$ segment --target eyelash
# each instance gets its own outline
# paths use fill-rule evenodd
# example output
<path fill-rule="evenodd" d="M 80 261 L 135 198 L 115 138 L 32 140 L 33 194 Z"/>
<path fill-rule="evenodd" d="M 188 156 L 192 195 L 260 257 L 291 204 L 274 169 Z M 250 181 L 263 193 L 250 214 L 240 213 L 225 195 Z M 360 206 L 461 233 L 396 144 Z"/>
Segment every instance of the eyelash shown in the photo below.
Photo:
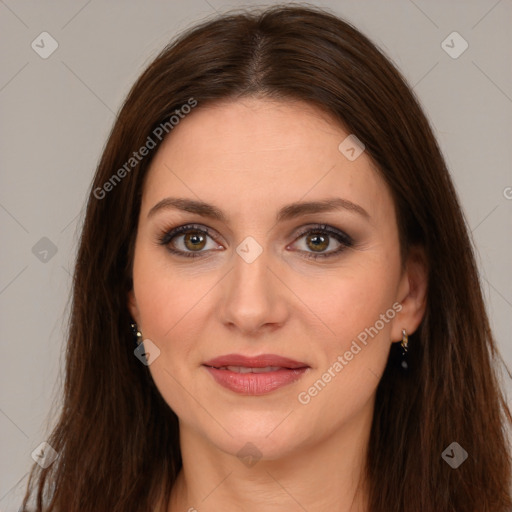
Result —
<path fill-rule="evenodd" d="M 338 249 L 324 253 L 304 252 L 303 257 L 310 259 L 329 258 L 337 255 L 348 248 L 353 247 L 354 242 L 350 236 L 330 226 L 317 224 L 309 227 L 296 235 L 294 241 L 295 242 L 306 235 L 310 234 L 327 235 L 334 238 L 341 244 Z M 177 227 L 173 229 L 163 231 L 158 238 L 159 244 L 165 246 L 172 253 L 181 256 L 192 258 L 202 257 L 206 251 L 183 251 L 175 249 L 169 246 L 170 242 L 177 236 L 191 232 L 196 232 L 206 235 L 214 240 L 214 232 L 205 226 L 194 224 L 189 224 Z"/>

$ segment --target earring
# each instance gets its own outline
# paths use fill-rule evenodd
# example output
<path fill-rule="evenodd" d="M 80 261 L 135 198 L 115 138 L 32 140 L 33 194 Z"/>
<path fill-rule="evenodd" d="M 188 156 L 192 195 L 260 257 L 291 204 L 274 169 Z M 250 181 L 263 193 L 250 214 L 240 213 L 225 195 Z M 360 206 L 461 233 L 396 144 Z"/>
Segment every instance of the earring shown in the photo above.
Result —
<path fill-rule="evenodd" d="M 407 357 L 408 345 L 408 336 L 405 329 L 402 329 L 402 336 L 401 346 L 402 350 L 401 351 L 401 365 L 404 370 L 408 369 Z"/>
<path fill-rule="evenodd" d="M 138 328 L 137 324 L 132 322 L 130 325 L 133 333 L 136 339 L 137 346 L 138 346 L 142 343 L 143 339 L 143 338 L 142 334 Z"/>

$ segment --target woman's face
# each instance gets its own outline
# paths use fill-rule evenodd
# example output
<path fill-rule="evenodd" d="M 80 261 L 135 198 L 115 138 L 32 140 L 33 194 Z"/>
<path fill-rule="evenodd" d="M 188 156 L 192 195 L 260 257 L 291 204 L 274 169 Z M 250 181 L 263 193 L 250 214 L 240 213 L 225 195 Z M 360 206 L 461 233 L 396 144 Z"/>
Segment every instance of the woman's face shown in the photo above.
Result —
<path fill-rule="evenodd" d="M 235 454 L 250 441 L 264 457 L 275 458 L 312 446 L 371 417 L 375 390 L 386 363 L 391 341 L 401 340 L 403 327 L 410 333 L 418 327 L 422 315 L 412 295 L 412 273 L 401 271 L 399 242 L 394 205 L 386 184 L 373 168 L 368 155 L 346 137 L 350 135 L 328 117 L 307 104 L 276 102 L 251 98 L 201 109 L 201 104 L 177 125 L 155 155 L 144 186 L 133 265 L 134 288 L 129 297 L 129 308 L 143 335 L 148 352 L 161 351 L 148 368 L 164 399 L 180 418 L 180 431 L 192 431 L 225 452 Z M 172 229 L 190 226 L 173 236 Z M 234 354 L 234 359 L 211 360 Z"/>

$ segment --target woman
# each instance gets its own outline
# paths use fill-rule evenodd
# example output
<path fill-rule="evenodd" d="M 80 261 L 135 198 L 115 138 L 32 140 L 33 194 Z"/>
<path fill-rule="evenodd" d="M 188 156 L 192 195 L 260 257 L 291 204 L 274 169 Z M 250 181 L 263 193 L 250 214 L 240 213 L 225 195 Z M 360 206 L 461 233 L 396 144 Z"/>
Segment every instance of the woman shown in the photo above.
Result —
<path fill-rule="evenodd" d="M 317 8 L 277 7 L 262 12 L 225 15 L 189 30 L 158 56 L 134 85 L 113 128 L 94 179 L 76 265 L 63 411 L 47 442 L 59 455 L 46 469 L 34 468 L 30 483 L 40 511 L 228 510 L 378 512 L 506 512 L 512 508 L 510 445 L 505 431 L 512 419 L 500 388 L 495 364 L 500 361 L 484 307 L 471 242 L 454 188 L 426 117 L 398 71 L 368 39 L 347 23 Z"/>

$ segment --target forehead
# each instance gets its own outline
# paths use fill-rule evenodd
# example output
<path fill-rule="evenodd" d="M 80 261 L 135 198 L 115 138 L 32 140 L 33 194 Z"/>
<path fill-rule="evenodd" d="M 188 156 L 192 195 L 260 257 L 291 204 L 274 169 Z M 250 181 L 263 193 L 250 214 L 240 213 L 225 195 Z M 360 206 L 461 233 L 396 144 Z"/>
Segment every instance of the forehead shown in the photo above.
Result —
<path fill-rule="evenodd" d="M 244 215 L 256 208 L 278 208 L 283 204 L 297 201 L 341 197 L 359 204 L 374 217 L 393 214 L 394 210 L 390 193 L 369 157 L 364 151 L 355 159 L 347 157 L 358 153 L 344 153 L 343 145 L 350 133 L 332 117 L 309 104 L 295 101 L 283 102 L 248 98 L 235 101 L 225 102 L 201 108 L 201 103 L 175 127 L 159 148 L 150 167 L 144 188 L 142 209 L 148 211 L 152 205 L 167 196 L 180 196 L 203 200 L 235 214 Z"/>

